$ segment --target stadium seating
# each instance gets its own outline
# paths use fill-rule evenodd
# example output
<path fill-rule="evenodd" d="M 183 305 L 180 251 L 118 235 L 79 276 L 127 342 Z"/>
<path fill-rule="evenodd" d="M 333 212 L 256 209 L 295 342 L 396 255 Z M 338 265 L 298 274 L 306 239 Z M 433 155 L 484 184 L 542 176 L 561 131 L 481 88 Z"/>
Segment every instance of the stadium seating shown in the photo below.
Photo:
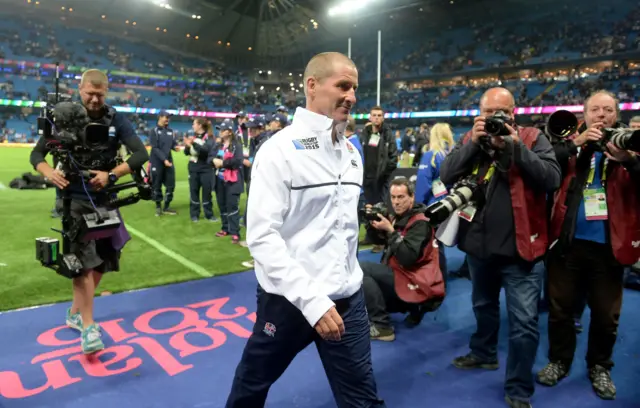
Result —
<path fill-rule="evenodd" d="M 250 76 L 203 60 L 174 56 L 147 45 L 113 37 L 67 28 L 56 22 L 45 24 L 22 19 L 11 18 L 0 21 L 0 53 L 3 75 L 0 79 L 0 99 L 29 101 L 42 100 L 47 90 L 52 91 L 53 68 L 49 65 L 57 60 L 64 61 L 62 89 L 73 92 L 77 87 L 81 67 L 94 66 L 108 71 L 112 84 L 108 102 L 123 106 L 225 112 L 273 112 L 278 105 L 296 106 L 298 101 L 283 94 L 253 89 Z M 445 73 L 470 75 L 477 71 L 500 67 L 542 64 L 640 50 L 640 7 L 624 0 L 612 0 L 597 7 L 579 12 L 581 23 L 570 20 L 562 28 L 548 29 L 552 19 L 547 8 L 523 17 L 529 24 L 514 18 L 498 28 L 489 25 L 460 28 L 454 27 L 426 40 L 422 38 L 390 39 L 383 44 L 384 55 L 382 70 L 384 78 L 399 79 Z M 616 92 L 622 102 L 635 101 L 640 95 L 640 65 L 629 64 L 605 69 L 582 68 L 577 72 L 563 72 L 556 68 L 532 78 L 501 80 L 497 77 L 479 82 L 469 76 L 454 83 L 423 86 L 383 87 L 381 99 L 385 110 L 392 112 L 411 112 L 476 108 L 483 90 L 490 86 L 501 85 L 512 90 L 519 106 L 573 105 L 582 103 L 584 97 L 594 88 L 605 88 Z M 34 138 L 36 110 L 29 108 L 2 109 L 3 135 L 10 141 Z M 364 81 L 375 78 L 375 55 L 362 46 L 354 50 L 354 57 Z M 356 113 L 366 113 L 376 103 L 375 90 L 365 83 L 359 91 Z M 151 118 L 131 116 L 142 136 L 151 125 Z M 588 21 L 596 22 L 597 31 L 586 35 L 581 31 Z M 173 123 L 178 131 L 187 132 L 191 123 L 178 121 Z M 170 80 L 169 76 L 188 78 L 184 80 Z M 563 7 L 569 10 L 572 0 Z"/>

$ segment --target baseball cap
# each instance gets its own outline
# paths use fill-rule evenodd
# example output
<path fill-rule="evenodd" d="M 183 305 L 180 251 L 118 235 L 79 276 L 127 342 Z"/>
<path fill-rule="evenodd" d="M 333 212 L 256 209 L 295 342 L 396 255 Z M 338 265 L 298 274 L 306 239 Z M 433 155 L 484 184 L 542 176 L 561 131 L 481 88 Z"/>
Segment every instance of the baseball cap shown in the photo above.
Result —
<path fill-rule="evenodd" d="M 265 127 L 265 120 L 264 116 L 260 115 L 261 116 L 255 116 L 249 119 L 247 123 L 246 122 L 246 127 L 249 128 Z"/>
<path fill-rule="evenodd" d="M 284 106 L 282 105 L 278 107 L 276 111 L 278 112 L 282 112 L 287 113 L 288 111 L 288 109 Z"/>
<path fill-rule="evenodd" d="M 284 129 L 288 124 L 288 120 L 286 116 L 282 114 L 278 113 L 273 115 L 270 121 L 278 121 Z"/>
<path fill-rule="evenodd" d="M 158 117 L 171 117 L 172 115 L 168 112 L 164 110 L 163 110 L 159 112 Z"/>
<path fill-rule="evenodd" d="M 229 119 L 225 119 L 221 124 L 216 126 L 217 129 L 221 131 L 225 130 L 229 130 L 233 131 L 234 129 L 233 122 Z"/>
<path fill-rule="evenodd" d="M 247 116 L 246 112 L 242 111 L 241 111 L 236 114 L 236 118 L 243 117 L 247 117 Z"/>

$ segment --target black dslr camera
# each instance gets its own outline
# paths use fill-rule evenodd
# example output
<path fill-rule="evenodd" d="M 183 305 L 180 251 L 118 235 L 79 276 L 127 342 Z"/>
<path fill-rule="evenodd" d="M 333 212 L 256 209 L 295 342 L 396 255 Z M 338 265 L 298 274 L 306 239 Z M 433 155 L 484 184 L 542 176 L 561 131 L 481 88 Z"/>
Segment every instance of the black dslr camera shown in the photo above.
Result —
<path fill-rule="evenodd" d="M 630 150 L 640 154 L 640 130 L 623 127 L 601 129 L 603 136 L 599 141 L 588 143 L 596 149 L 603 152 L 607 151 L 607 143 L 611 142 L 617 148 L 623 150 Z M 564 110 L 558 110 L 550 115 L 544 130 L 545 133 L 553 144 L 559 143 L 578 131 L 578 120 L 574 113 Z"/>
<path fill-rule="evenodd" d="M 506 136 L 510 135 L 510 132 L 505 125 L 508 124 L 513 126 L 514 122 L 513 122 L 512 118 L 502 111 L 498 111 L 493 116 L 485 118 L 485 126 L 484 131 L 490 136 Z"/>
<path fill-rule="evenodd" d="M 388 209 L 384 203 L 377 203 L 371 207 L 367 207 L 360 209 L 360 217 L 370 222 L 373 221 L 379 221 L 380 219 L 377 215 L 381 215 L 384 217 L 388 218 L 389 214 Z"/>
<path fill-rule="evenodd" d="M 640 154 L 640 129 L 622 128 L 606 128 L 602 130 L 603 137 L 599 141 L 595 143 L 602 152 L 607 151 L 607 143 L 612 143 L 617 148 L 623 150 L 629 150 Z"/>

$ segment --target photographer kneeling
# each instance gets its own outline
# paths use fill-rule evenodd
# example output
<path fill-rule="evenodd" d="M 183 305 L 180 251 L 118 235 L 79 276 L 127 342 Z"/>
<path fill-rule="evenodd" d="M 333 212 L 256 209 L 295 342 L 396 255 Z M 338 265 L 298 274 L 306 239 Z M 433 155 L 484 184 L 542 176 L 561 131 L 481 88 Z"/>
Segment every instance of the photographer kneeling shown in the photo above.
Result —
<path fill-rule="evenodd" d="M 444 299 L 444 281 L 439 265 L 439 253 L 432 229 L 424 215 L 426 207 L 423 203 L 415 203 L 413 186 L 405 177 L 393 179 L 390 186 L 390 197 L 393 208 L 393 216 L 387 215 L 381 204 L 365 206 L 365 218 L 371 222 L 367 226 L 367 236 L 374 244 L 385 245 L 381 263 L 365 262 L 360 263 L 364 275 L 363 284 L 367 310 L 369 315 L 371 339 L 393 341 L 395 336 L 389 313 L 394 312 L 409 313 L 405 321 L 410 327 L 420 323 L 425 313 L 437 309 Z"/>
<path fill-rule="evenodd" d="M 108 141 L 99 144 L 73 145 L 64 156 L 70 158 L 64 169 L 53 169 L 45 160 L 46 155 L 52 152 L 52 147 L 61 145 L 57 140 L 51 141 L 41 136 L 30 155 L 30 162 L 38 172 L 48 179 L 71 198 L 71 219 L 80 221 L 84 215 L 95 212 L 96 207 L 104 206 L 112 198 L 104 189 L 114 184 L 119 178 L 142 168 L 149 156 L 142 142 L 135 133 L 130 123 L 124 116 L 105 104 L 105 97 L 108 91 L 108 77 L 99 70 L 89 70 L 83 73 L 79 89 L 79 93 L 90 122 L 108 127 L 109 134 Z M 128 238 L 125 231 L 120 230 L 121 235 L 86 242 L 81 235 L 71 242 L 70 248 L 82 265 L 82 275 L 73 279 L 73 302 L 71 308 L 67 310 L 66 322 L 68 326 L 81 332 L 81 344 L 84 354 L 90 354 L 105 348 L 100 336 L 100 329 L 93 319 L 93 301 L 95 290 L 101 279 L 102 273 L 119 270 L 120 251 Z M 132 153 L 127 161 L 119 165 L 117 158 L 120 144 L 124 144 Z M 80 172 L 87 170 L 93 175 L 89 181 L 83 179 Z M 62 212 L 62 200 L 57 200 L 57 211 Z M 83 119 L 74 117 L 78 112 L 70 114 L 70 121 Z M 56 112 L 56 124 L 59 116 L 63 116 L 63 112 Z M 71 133 L 84 131 L 84 129 L 72 129 Z M 68 129 L 56 129 L 59 133 Z"/>

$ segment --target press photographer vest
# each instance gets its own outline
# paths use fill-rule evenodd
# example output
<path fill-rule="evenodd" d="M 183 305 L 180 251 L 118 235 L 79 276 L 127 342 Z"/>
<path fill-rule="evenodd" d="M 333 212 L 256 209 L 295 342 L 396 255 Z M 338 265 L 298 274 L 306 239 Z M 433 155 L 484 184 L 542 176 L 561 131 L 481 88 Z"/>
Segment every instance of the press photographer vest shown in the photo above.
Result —
<path fill-rule="evenodd" d="M 609 239 L 611 244 L 614 257 L 621 265 L 632 265 L 640 260 L 640 193 L 637 188 L 637 184 L 623 166 L 610 160 L 603 172 L 602 182 L 605 188 L 608 213 Z M 551 220 L 550 240 L 553 242 L 559 238 L 562 232 L 568 208 L 566 201 L 572 182 L 577 175 L 577 156 L 572 156 L 569 160 L 566 173 L 559 190 L 555 192 Z"/>
<path fill-rule="evenodd" d="M 400 299 L 408 303 L 419 304 L 428 301 L 434 301 L 434 311 L 445 298 L 445 284 L 443 275 L 439 265 L 439 255 L 438 244 L 432 228 L 429 236 L 431 236 L 430 242 L 424 247 L 422 255 L 416 263 L 408 268 L 402 266 L 393 255 L 389 258 L 388 265 L 393 271 L 394 275 L 394 284 L 396 293 Z M 412 224 L 418 221 L 428 221 L 423 212 L 410 217 L 406 225 L 403 230 L 399 232 L 402 237 L 404 237 Z"/>
<path fill-rule="evenodd" d="M 534 261 L 545 254 L 548 244 L 548 235 L 546 193 L 542 191 L 537 191 L 524 183 L 519 167 L 512 163 L 508 173 L 511 200 L 513 211 L 516 247 L 521 258 L 527 261 Z M 528 149 L 532 149 L 540 133 L 539 129 L 528 127 L 518 127 L 518 135 L 521 141 Z M 463 145 L 471 141 L 471 130 L 463 136 Z"/>

